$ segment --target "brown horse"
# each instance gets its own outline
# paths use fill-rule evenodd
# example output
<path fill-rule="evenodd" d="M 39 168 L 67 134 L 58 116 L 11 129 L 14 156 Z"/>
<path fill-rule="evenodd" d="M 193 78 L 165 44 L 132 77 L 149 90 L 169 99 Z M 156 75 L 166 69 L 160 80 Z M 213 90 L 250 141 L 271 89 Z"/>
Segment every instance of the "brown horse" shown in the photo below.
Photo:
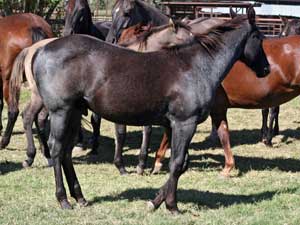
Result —
<path fill-rule="evenodd" d="M 222 86 L 218 89 L 216 99 L 211 112 L 212 122 L 217 129 L 218 135 L 225 153 L 225 166 L 221 174 L 225 176 L 229 176 L 230 172 L 235 165 L 235 163 L 231 149 L 228 124 L 226 114 L 228 108 L 260 109 L 277 106 L 286 102 L 294 98 L 300 94 L 300 64 L 298 63 L 300 54 L 300 36 L 290 36 L 285 38 L 265 40 L 263 45 L 271 67 L 271 73 L 266 77 L 258 79 L 255 75 L 246 65 L 241 62 L 236 63 L 222 83 Z M 155 167 L 154 171 L 156 172 L 160 170 L 162 160 L 169 145 L 169 141 L 165 133 L 161 145 L 156 154 Z"/>
<path fill-rule="evenodd" d="M 3 99 L 3 95 L 7 104 L 9 105 L 9 82 L 14 61 L 19 52 L 26 47 L 27 47 L 38 41 L 47 37 L 53 37 L 53 34 L 50 25 L 42 18 L 36 15 L 28 13 L 29 14 L 18 14 L 10 16 L 5 17 L 0 20 L 0 28 L 1 32 L 0 39 L 0 56 L 1 54 L 0 63 L 1 78 L 0 86 L 3 91 L 4 92 L 0 91 L 0 130 L 2 130 L 2 121 Z M 18 112 L 14 112 L 17 114 L 8 113 L 8 123 L 3 137 L 1 143 L 1 148 L 5 147 L 8 144 L 10 135 L 12 130 L 12 122 L 17 119 Z"/>
<path fill-rule="evenodd" d="M 279 124 L 278 120 L 280 108 L 279 106 L 275 107 L 269 108 L 262 110 L 262 121 L 261 136 L 262 142 L 268 146 L 272 146 L 272 137 L 279 134 Z M 289 21 L 287 18 L 283 17 L 280 19 L 282 19 L 284 26 L 279 36 L 280 37 L 284 37 L 292 35 L 299 35 L 300 33 L 300 20 L 298 19 L 294 19 Z M 270 110 L 270 115 L 269 126 L 267 126 L 269 112 Z M 274 129 L 273 127 L 274 124 Z"/>

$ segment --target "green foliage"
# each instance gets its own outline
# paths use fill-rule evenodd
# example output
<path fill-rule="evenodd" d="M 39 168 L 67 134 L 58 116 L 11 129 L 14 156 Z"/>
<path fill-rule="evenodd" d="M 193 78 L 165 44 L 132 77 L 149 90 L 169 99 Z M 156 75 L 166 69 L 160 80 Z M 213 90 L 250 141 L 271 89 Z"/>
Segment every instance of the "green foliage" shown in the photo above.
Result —
<path fill-rule="evenodd" d="M 0 0 L 0 6 L 2 10 L 2 14 L 7 15 L 14 14 L 12 13 L 30 12 L 41 16 L 47 19 L 49 19 L 54 11 L 55 9 L 61 1 L 62 0 Z"/>

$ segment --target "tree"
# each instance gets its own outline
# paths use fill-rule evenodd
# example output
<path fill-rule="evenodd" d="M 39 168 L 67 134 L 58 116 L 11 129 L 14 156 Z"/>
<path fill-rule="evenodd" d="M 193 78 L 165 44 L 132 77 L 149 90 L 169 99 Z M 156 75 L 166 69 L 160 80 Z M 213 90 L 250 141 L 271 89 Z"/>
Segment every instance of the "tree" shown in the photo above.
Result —
<path fill-rule="evenodd" d="M 61 1 L 62 0 L 0 0 L 0 6 L 2 10 L 2 14 L 6 15 L 5 16 L 9 15 L 13 13 L 30 12 L 39 15 L 43 17 L 47 20 L 49 20 L 55 9 Z"/>

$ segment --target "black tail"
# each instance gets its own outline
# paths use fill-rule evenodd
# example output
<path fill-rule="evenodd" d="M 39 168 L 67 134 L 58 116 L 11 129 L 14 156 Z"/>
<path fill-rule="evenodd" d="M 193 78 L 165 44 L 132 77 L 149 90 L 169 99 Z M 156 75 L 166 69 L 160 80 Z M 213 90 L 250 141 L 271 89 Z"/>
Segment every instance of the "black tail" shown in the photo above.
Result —
<path fill-rule="evenodd" d="M 32 39 L 32 44 L 33 44 L 39 41 L 44 39 L 49 38 L 49 37 L 44 30 L 40 27 L 33 27 L 32 29 L 31 27 Z"/>

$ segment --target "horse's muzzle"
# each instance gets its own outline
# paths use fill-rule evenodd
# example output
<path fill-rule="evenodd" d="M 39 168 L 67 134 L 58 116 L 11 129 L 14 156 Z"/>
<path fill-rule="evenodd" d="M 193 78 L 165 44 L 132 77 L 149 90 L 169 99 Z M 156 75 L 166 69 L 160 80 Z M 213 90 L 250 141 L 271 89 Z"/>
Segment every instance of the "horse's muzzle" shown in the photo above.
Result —
<path fill-rule="evenodd" d="M 265 67 L 264 68 L 264 76 L 267 76 L 270 72 L 270 65 L 269 65 Z"/>

